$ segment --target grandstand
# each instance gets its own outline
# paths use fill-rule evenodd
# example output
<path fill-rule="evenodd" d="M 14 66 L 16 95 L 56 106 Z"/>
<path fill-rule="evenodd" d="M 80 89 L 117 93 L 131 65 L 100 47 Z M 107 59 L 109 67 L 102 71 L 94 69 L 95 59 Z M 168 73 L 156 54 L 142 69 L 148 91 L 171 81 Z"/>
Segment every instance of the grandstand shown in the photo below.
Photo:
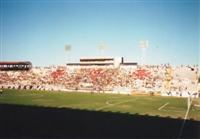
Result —
<path fill-rule="evenodd" d="M 32 63 L 28 61 L 20 61 L 18 62 L 0 62 L 0 70 L 30 70 L 32 67 Z"/>
<path fill-rule="evenodd" d="M 41 67 L 32 67 L 32 64 L 29 62 L 1 62 L 0 81 L 0 88 L 24 89 L 39 90 L 69 91 L 92 92 L 99 93 L 97 92 L 112 93 L 132 94 L 140 92 L 146 94 L 158 94 L 164 96 L 187 97 L 199 97 L 198 84 L 198 65 L 185 66 L 181 66 L 161 65 L 139 65 L 136 63 L 130 63 L 124 62 L 123 57 L 114 58 L 114 57 L 85 57 L 80 59 L 80 63 L 69 63 L 65 66 Z"/>
<path fill-rule="evenodd" d="M 82 57 L 81 59 L 80 57 L 80 62 L 78 63 L 67 63 L 67 65 L 70 69 L 70 67 L 75 67 L 73 68 L 78 67 L 76 68 L 81 67 L 88 67 L 86 68 L 94 67 L 113 68 L 117 68 L 121 66 L 129 66 L 129 67 L 131 66 L 136 67 L 137 65 L 136 61 L 135 63 L 126 63 L 124 62 L 124 58 L 122 57 Z"/>

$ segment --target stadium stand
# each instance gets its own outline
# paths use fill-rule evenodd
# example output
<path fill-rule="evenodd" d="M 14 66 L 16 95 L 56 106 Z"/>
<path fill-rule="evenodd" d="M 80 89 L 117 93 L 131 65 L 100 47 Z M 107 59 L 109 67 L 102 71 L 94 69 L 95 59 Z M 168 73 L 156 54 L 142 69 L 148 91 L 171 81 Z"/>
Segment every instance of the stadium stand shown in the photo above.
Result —
<path fill-rule="evenodd" d="M 55 90 L 70 91 L 93 92 L 116 93 L 122 93 L 129 94 L 133 92 L 139 91 L 148 94 L 152 94 L 152 92 L 156 92 L 161 95 L 166 96 L 188 97 L 186 96 L 198 97 L 199 93 L 197 89 L 198 87 L 198 65 L 184 65 L 173 67 L 169 64 L 161 65 L 136 65 L 136 63 L 124 64 L 122 58 L 117 67 L 112 65 L 113 66 L 100 66 L 91 64 L 90 66 L 81 65 L 75 66 L 71 65 L 54 67 L 34 67 L 29 63 L 25 63 L 30 65 L 22 68 L 19 65 L 18 70 L 12 70 L 7 71 L 3 70 L 0 71 L 0 88 L 26 89 L 41 90 Z M 80 62 L 86 62 L 86 59 L 81 59 Z M 24 69 L 26 68 L 30 70 L 19 70 L 20 69 Z M 14 65 L 13 68 L 17 68 Z M 9 66 L 6 68 L 10 68 Z"/>
<path fill-rule="evenodd" d="M 0 62 L 0 70 L 30 70 L 32 67 L 32 63 L 28 61 L 21 61 L 19 62 Z"/>

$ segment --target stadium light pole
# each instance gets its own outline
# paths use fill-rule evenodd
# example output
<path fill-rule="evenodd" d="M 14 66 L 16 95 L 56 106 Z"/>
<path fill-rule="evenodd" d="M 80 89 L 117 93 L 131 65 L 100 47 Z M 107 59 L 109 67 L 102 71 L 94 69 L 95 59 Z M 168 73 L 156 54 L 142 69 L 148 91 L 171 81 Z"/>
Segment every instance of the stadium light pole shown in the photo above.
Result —
<path fill-rule="evenodd" d="M 69 63 L 70 62 L 70 58 L 71 46 L 70 44 L 66 44 L 65 46 L 66 58 L 66 62 Z"/>
<path fill-rule="evenodd" d="M 148 48 L 149 44 L 148 40 L 144 40 L 146 41 L 140 41 L 139 47 L 140 47 L 142 52 L 140 53 L 142 53 L 141 56 L 141 65 L 144 65 L 146 62 L 146 49 Z"/>
<path fill-rule="evenodd" d="M 100 51 L 100 56 L 103 56 L 104 54 L 104 52 L 106 48 L 107 47 L 105 43 L 101 43 L 98 47 Z"/>

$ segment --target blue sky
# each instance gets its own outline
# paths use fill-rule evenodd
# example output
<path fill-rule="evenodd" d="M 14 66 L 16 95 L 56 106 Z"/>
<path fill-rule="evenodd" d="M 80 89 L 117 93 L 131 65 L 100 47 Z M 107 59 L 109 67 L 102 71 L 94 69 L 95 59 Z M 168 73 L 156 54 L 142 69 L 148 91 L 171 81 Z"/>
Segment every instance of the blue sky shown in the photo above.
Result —
<path fill-rule="evenodd" d="M 139 47 L 140 40 L 149 40 L 149 46 L 146 51 L 146 64 L 162 64 L 166 63 L 177 64 L 199 64 L 200 42 L 200 38 L 199 34 L 200 26 L 199 22 L 200 16 L 200 1 L 196 0 L 171 0 L 167 1 L 161 0 L 154 0 L 150 1 L 144 0 L 139 1 L 129 0 L 100 0 L 92 1 L 46 0 L 1 0 L 1 61 L 13 61 L 26 60 L 30 61 L 35 65 L 55 65 L 64 64 L 68 59 L 71 62 L 78 62 L 79 58 L 85 56 L 101 56 L 102 54 L 97 47 L 102 43 L 106 43 L 107 47 L 103 54 L 105 56 L 123 56 L 126 61 L 131 61 L 141 63 L 141 50 Z M 70 44 L 72 48 L 70 53 L 65 52 L 64 48 L 65 44 Z"/>

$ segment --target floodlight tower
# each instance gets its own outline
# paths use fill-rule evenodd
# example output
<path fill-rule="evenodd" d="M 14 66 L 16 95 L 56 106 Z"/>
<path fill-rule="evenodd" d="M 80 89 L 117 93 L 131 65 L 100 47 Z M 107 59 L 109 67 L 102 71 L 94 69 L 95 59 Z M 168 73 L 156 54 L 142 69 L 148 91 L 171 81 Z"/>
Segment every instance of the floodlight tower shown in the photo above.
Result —
<path fill-rule="evenodd" d="M 66 57 L 66 61 L 69 62 L 70 62 L 70 58 L 71 46 L 70 44 L 66 44 L 65 47 Z"/>
<path fill-rule="evenodd" d="M 141 57 L 141 63 L 142 65 L 146 64 L 146 49 L 148 48 L 149 44 L 148 40 L 144 40 L 146 41 L 140 41 L 140 43 L 139 47 L 140 47 L 142 52 Z"/>
<path fill-rule="evenodd" d="M 101 43 L 98 47 L 100 51 L 100 55 L 103 56 L 106 48 L 107 46 L 105 43 Z"/>

